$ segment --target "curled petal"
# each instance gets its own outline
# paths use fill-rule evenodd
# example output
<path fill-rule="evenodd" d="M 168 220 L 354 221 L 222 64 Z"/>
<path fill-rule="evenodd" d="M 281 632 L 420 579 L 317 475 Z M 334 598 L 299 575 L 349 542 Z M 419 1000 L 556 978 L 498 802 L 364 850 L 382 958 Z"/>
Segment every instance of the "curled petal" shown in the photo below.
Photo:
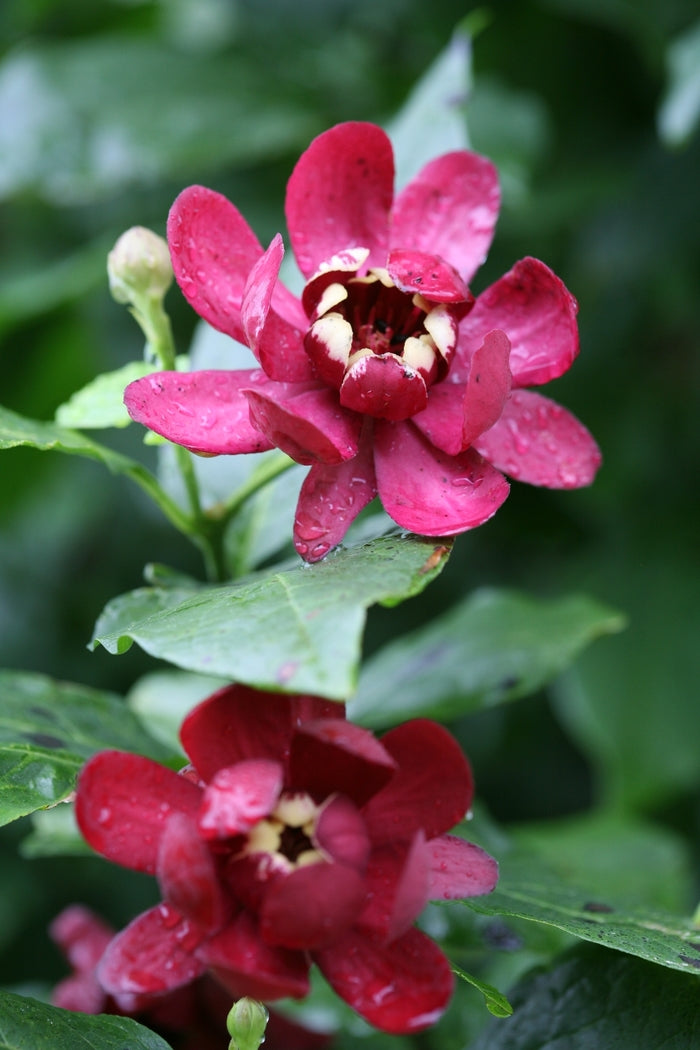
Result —
<path fill-rule="evenodd" d="M 226 906 L 219 884 L 213 858 L 206 844 L 200 837 L 195 820 L 181 813 L 174 813 L 168 820 L 160 841 L 157 869 L 157 875 L 163 897 L 183 915 L 208 930 L 219 928 L 225 917 Z"/>
<path fill-rule="evenodd" d="M 302 294 L 301 301 L 307 317 L 313 320 L 331 308 L 328 304 L 332 299 L 336 305 L 347 297 L 345 287 L 348 277 L 357 273 L 369 257 L 369 249 L 362 247 L 356 247 L 341 251 L 322 263 L 317 271 L 306 284 Z M 330 285 L 334 286 L 332 291 L 328 292 Z"/>
<path fill-rule="evenodd" d="M 240 913 L 226 928 L 203 944 L 198 952 L 199 957 L 206 963 L 234 997 L 247 996 L 254 999 L 269 1001 L 289 996 L 302 999 L 309 992 L 308 961 L 305 953 L 267 944 L 262 939 L 255 919 L 245 911 Z"/>
<path fill-rule="evenodd" d="M 168 216 L 167 234 L 175 276 L 183 294 L 195 311 L 215 328 L 242 342 L 245 338 L 240 315 L 241 302 L 246 279 L 263 250 L 251 228 L 232 203 L 219 193 L 200 186 L 191 186 L 184 190 L 175 201 Z"/>
<path fill-rule="evenodd" d="M 323 861 L 298 868 L 287 875 L 272 880 L 265 895 L 260 914 L 261 934 L 266 943 L 302 950 L 320 948 L 335 942 L 352 926 L 364 902 L 366 890 L 363 876 L 353 868 Z"/>
<path fill-rule="evenodd" d="M 347 409 L 377 418 L 393 421 L 405 420 L 426 407 L 428 394 L 425 381 L 419 372 L 392 353 L 377 355 L 370 353 L 359 357 L 350 365 L 340 388 L 340 402 Z"/>
<path fill-rule="evenodd" d="M 439 157 L 429 162 L 398 196 L 392 211 L 390 240 L 391 248 L 412 248 L 426 251 L 440 256 L 460 273 L 465 281 L 469 281 L 485 258 L 491 243 L 500 205 L 500 193 L 496 169 L 489 160 L 472 152 L 456 151 Z"/>
<path fill-rule="evenodd" d="M 389 424 L 376 425 L 375 450 L 375 463 L 378 491 L 385 510 L 399 525 L 416 533 L 437 536 L 454 535 L 480 525 L 493 515 L 508 495 L 509 487 L 502 475 L 471 449 L 457 456 L 449 456 L 432 447 L 411 423 Z"/>
<path fill-rule="evenodd" d="M 429 900 L 447 900 L 458 899 L 490 893 L 494 888 L 498 878 L 498 863 L 478 846 L 452 835 L 443 835 L 431 840 L 426 847 L 430 857 L 429 888 Z"/>
<path fill-rule="evenodd" d="M 435 1023 L 447 1007 L 453 990 L 454 980 L 449 962 L 437 946 L 421 931 L 413 928 L 388 945 L 359 931 L 352 931 L 329 948 L 312 953 L 314 960 L 335 992 L 372 1025 L 381 1030 L 393 1034 L 406 1034 L 419 1031 Z"/>
<path fill-rule="evenodd" d="M 98 980 L 104 989 L 112 995 L 161 993 L 188 984 L 204 972 L 205 966 L 194 954 L 205 934 L 169 904 L 160 904 L 139 916 L 111 941 L 97 969 Z"/>
<path fill-rule="evenodd" d="M 103 751 L 94 756 L 83 769 L 79 777 L 76 804 L 76 818 L 82 833 L 92 848 L 110 860 L 130 868 L 153 874 L 156 870 L 160 839 L 171 813 L 178 812 L 193 816 L 197 813 L 202 793 L 200 788 L 171 770 L 139 755 L 114 751 Z"/>
<path fill-rule="evenodd" d="M 554 402 L 532 391 L 518 390 L 511 395 L 498 422 L 475 441 L 475 448 L 492 463 L 511 477 L 532 484 L 557 489 L 568 489 L 582 487 L 591 483 L 601 462 L 601 455 L 597 445 L 587 429 L 570 413 Z"/>
<path fill-rule="evenodd" d="M 357 457 L 337 465 L 313 464 L 303 483 L 298 500 L 294 526 L 294 541 L 297 552 L 308 562 L 317 561 L 326 555 L 331 548 L 342 541 L 348 528 L 357 515 L 376 496 L 376 488 L 372 449 L 368 441 L 362 440 Z"/>
<path fill-rule="evenodd" d="M 388 944 L 406 932 L 423 909 L 428 900 L 429 870 L 429 856 L 423 833 L 419 830 L 411 841 L 397 842 L 374 849 L 365 878 L 368 890 L 367 903 L 357 923 L 362 927 L 370 930 Z"/>
<path fill-rule="evenodd" d="M 303 723 L 293 737 L 290 759 L 290 779 L 295 789 L 304 790 L 321 801 L 334 791 L 345 795 L 361 807 L 369 798 L 391 779 L 396 769 L 396 763 L 370 731 L 345 720 L 326 719 Z"/>
<path fill-rule="evenodd" d="M 344 249 L 362 246 L 370 249 L 369 265 L 385 265 L 388 237 L 388 217 L 393 197 L 394 162 L 391 144 L 385 133 L 376 125 L 359 122 L 348 122 L 334 127 L 317 137 L 299 159 L 288 182 L 285 209 L 291 243 L 301 271 L 307 278 L 314 274 L 322 263 Z"/>
<path fill-rule="evenodd" d="M 390 252 L 387 267 L 390 276 L 399 289 L 407 293 L 418 293 L 431 302 L 458 303 L 472 303 L 474 299 L 466 285 L 453 267 L 435 255 L 413 249 L 396 248 Z"/>
<path fill-rule="evenodd" d="M 381 743 L 398 764 L 398 770 L 384 788 L 370 799 L 363 811 L 371 838 L 378 844 L 410 839 L 420 830 L 430 839 L 450 829 L 464 817 L 472 800 L 473 782 L 469 764 L 453 736 L 438 723 L 425 719 L 415 719 L 394 728 L 382 737 Z"/>
<path fill-rule="evenodd" d="M 292 382 L 303 382 L 313 378 L 313 370 L 304 349 L 302 331 L 307 325 L 305 316 L 298 303 L 299 318 L 296 326 L 279 315 L 272 306 L 273 296 L 278 283 L 278 274 L 284 251 L 281 237 L 277 234 L 268 249 L 255 264 L 248 278 L 242 300 L 241 315 L 247 342 L 255 354 L 265 372 L 271 379 Z"/>
<path fill-rule="evenodd" d="M 198 825 L 201 834 L 208 839 L 226 838 L 249 831 L 253 825 L 273 810 L 283 785 L 284 771 L 280 764 L 269 759 L 249 759 L 219 770 L 204 790 Z"/>
<path fill-rule="evenodd" d="M 268 758 L 276 762 L 288 753 L 295 726 L 307 720 L 327 717 L 340 718 L 343 714 L 343 705 L 311 696 L 289 696 L 252 689 L 241 685 L 225 686 L 192 710 L 183 721 L 180 732 L 181 743 L 201 777 L 209 782 L 220 769 L 250 759 Z M 200 790 L 196 809 L 199 810 Z"/>
<path fill-rule="evenodd" d="M 328 388 L 295 384 L 270 383 L 265 388 L 259 387 L 247 390 L 251 420 L 267 439 L 296 461 L 307 466 L 315 462 L 336 464 L 352 458 L 357 454 L 362 419 L 359 415 L 343 409 L 338 405 L 337 394 Z"/>
<path fill-rule="evenodd" d="M 165 372 L 155 373 L 132 382 L 125 390 L 124 401 L 131 417 L 171 441 L 197 453 L 208 455 L 259 452 L 271 449 L 273 445 L 250 422 L 248 401 L 241 389 L 264 388 L 268 380 L 258 369 L 233 371 Z"/>
<path fill-rule="evenodd" d="M 313 843 L 335 862 L 359 871 L 364 871 L 370 850 L 370 843 L 364 820 L 358 808 L 346 796 L 335 794 L 324 803 L 317 817 L 313 837 Z"/>
<path fill-rule="evenodd" d="M 520 261 L 505 275 L 479 295 L 471 312 L 460 324 L 460 336 L 458 352 L 452 366 L 452 373 L 457 378 L 463 378 L 470 356 L 482 342 L 486 333 L 494 329 L 503 329 L 511 343 L 510 365 L 515 386 L 541 385 L 565 373 L 578 355 L 579 341 L 576 317 L 578 307 L 576 301 L 560 279 L 541 261 L 528 257 Z"/>

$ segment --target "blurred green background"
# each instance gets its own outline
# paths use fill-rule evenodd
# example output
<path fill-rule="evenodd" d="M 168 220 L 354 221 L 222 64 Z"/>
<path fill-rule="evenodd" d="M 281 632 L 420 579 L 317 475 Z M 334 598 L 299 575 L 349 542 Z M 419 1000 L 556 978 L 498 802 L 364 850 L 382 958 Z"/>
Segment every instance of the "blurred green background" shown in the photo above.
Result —
<path fill-rule="evenodd" d="M 538 256 L 555 269 L 579 300 L 582 354 L 570 373 L 548 389 L 597 435 L 605 465 L 591 490 L 560 493 L 514 485 L 508 503 L 491 523 L 459 539 L 448 569 L 418 602 L 371 613 L 368 652 L 481 584 L 519 587 L 543 596 L 583 590 L 626 612 L 627 632 L 598 643 L 546 693 L 468 718 L 456 727 L 475 765 L 479 797 L 498 819 L 515 823 L 574 813 L 592 805 L 651 818 L 680 837 L 697 864 L 700 835 L 700 718 L 697 693 L 697 408 L 700 301 L 700 25 L 694 0 L 546 0 L 472 5 L 451 0 L 159 0 L 4 0 L 0 13 L 0 326 L 3 405 L 42 420 L 90 377 L 141 355 L 141 336 L 126 312 L 108 297 L 105 254 L 124 228 L 140 223 L 163 233 L 169 204 L 184 185 L 199 181 L 229 195 L 265 242 L 283 225 L 284 185 L 296 158 L 314 135 L 341 119 L 365 119 L 387 124 L 463 18 L 473 31 L 472 85 L 462 105 L 472 147 L 493 157 L 503 174 L 504 206 L 493 249 L 472 287 L 478 292 L 525 254 Z M 0 665 L 124 691 L 152 663 L 135 649 L 118 658 L 85 649 L 96 615 L 111 596 L 139 585 L 144 562 L 154 560 L 200 574 L 197 557 L 125 479 L 109 477 L 95 464 L 19 449 L 0 458 Z M 3 833 L 0 908 L 0 982 L 13 983 L 60 972 L 59 960 L 41 940 L 47 917 L 76 895 L 101 907 L 107 895 L 113 919 L 123 922 L 151 893 L 140 880 L 115 873 L 93 861 L 21 861 L 14 846 L 27 829 L 17 824 Z M 168 297 L 179 349 L 187 349 L 196 319 L 175 289 Z M 131 430 L 115 434 L 114 446 L 140 456 L 141 436 Z"/>

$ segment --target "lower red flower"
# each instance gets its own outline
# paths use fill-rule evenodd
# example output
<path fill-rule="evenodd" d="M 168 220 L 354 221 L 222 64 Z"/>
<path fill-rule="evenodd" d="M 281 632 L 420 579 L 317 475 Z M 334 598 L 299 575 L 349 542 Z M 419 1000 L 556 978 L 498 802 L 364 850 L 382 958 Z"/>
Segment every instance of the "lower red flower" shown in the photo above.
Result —
<path fill-rule="evenodd" d="M 101 985 L 112 996 L 162 993 L 188 984 L 209 971 L 234 995 L 266 1000 L 307 995 L 309 966 L 315 962 L 335 991 L 374 1026 L 392 1033 L 414 1032 L 435 1022 L 447 1006 L 454 982 L 449 962 L 435 944 L 412 924 L 429 899 L 452 899 L 490 892 L 497 881 L 497 863 L 475 845 L 445 833 L 464 817 L 472 799 L 472 772 L 456 741 L 436 722 L 415 719 L 390 731 L 381 739 L 345 720 L 340 706 L 315 697 L 264 694 L 236 685 L 214 694 L 186 717 L 180 736 L 192 764 L 178 774 L 141 756 L 112 751 L 97 754 L 81 772 L 75 811 L 85 839 L 108 859 L 157 876 L 164 902 L 138 917 L 107 946 L 96 971 Z"/>

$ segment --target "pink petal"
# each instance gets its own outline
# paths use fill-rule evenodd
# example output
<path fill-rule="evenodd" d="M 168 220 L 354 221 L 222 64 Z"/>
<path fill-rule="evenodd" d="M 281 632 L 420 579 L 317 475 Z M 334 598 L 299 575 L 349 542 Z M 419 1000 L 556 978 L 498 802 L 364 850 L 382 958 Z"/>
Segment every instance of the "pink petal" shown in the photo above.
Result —
<path fill-rule="evenodd" d="M 452 366 L 452 375 L 461 379 L 471 354 L 481 343 L 486 333 L 494 329 L 503 329 L 511 343 L 510 364 L 514 386 L 540 385 L 565 373 L 578 354 L 579 344 L 576 316 L 578 307 L 575 299 L 556 275 L 541 261 L 529 257 L 520 261 L 505 275 L 479 295 L 471 312 L 460 324 L 458 351 Z"/>
<path fill-rule="evenodd" d="M 296 549 L 302 558 L 309 562 L 317 561 L 326 555 L 331 548 L 342 541 L 348 528 L 357 515 L 376 496 L 376 487 L 371 443 L 363 439 L 357 457 L 337 465 L 313 464 L 301 487 L 294 524 L 294 540 Z"/>
<path fill-rule="evenodd" d="M 454 980 L 449 962 L 437 946 L 418 929 L 410 929 L 400 938 L 387 945 L 358 931 L 351 931 L 338 944 L 312 954 L 314 959 L 334 991 L 371 1024 L 380 1030 L 393 1034 L 405 1034 L 419 1031 L 435 1023 L 447 1007 L 453 990 Z"/>
<path fill-rule="evenodd" d="M 430 389 L 427 409 L 414 416 L 412 421 L 433 446 L 454 457 L 469 447 L 479 434 L 490 428 L 499 419 L 510 390 L 511 377 L 508 362 L 511 345 L 504 333 L 496 330 L 486 336 L 482 345 L 472 356 L 467 382 L 463 384 L 444 382 Z"/>
<path fill-rule="evenodd" d="M 472 303 L 474 299 L 466 285 L 453 266 L 439 258 L 433 253 L 399 247 L 392 249 L 388 257 L 387 268 L 390 276 L 399 289 L 407 293 L 418 293 L 432 302 L 459 303 Z"/>
<path fill-rule="evenodd" d="M 465 816 L 472 799 L 473 783 L 469 764 L 454 737 L 438 723 L 424 719 L 415 719 L 394 728 L 383 736 L 381 742 L 398 764 L 398 771 L 383 789 L 372 797 L 363 810 L 371 838 L 379 844 L 410 839 L 421 829 L 428 840 L 452 828 Z"/>
<path fill-rule="evenodd" d="M 368 123 L 350 122 L 335 126 L 317 137 L 300 158 L 288 182 L 285 210 L 292 246 L 301 271 L 307 278 L 314 274 L 323 262 L 342 250 L 357 247 L 368 247 L 371 253 L 368 265 L 385 265 L 388 236 L 388 218 L 393 196 L 394 163 L 391 142 L 379 127 Z"/>
<path fill-rule="evenodd" d="M 500 193 L 496 169 L 489 160 L 474 153 L 463 151 L 449 153 L 430 161 L 398 196 L 392 211 L 390 240 L 391 248 L 413 248 L 439 255 L 462 275 L 463 279 L 468 282 L 485 258 L 491 243 L 500 205 Z"/>
<path fill-rule="evenodd" d="M 379 847 L 373 851 L 365 880 L 369 891 L 366 906 L 358 921 L 359 925 L 372 931 L 374 935 L 389 943 L 405 933 L 428 902 L 428 879 L 429 857 L 423 833 L 418 831 L 411 842 L 405 841 Z"/>
<path fill-rule="evenodd" d="M 200 788 L 171 770 L 142 756 L 114 751 L 103 751 L 94 756 L 83 769 L 79 777 L 76 804 L 76 818 L 82 833 L 92 848 L 110 860 L 128 867 L 153 874 L 156 869 L 160 839 L 167 821 L 174 811 L 193 816 L 197 813 L 202 794 Z"/>
<path fill-rule="evenodd" d="M 227 838 L 237 834 L 246 833 L 261 819 L 270 814 L 277 802 L 283 785 L 284 771 L 280 763 L 267 759 L 250 759 L 218 770 L 204 791 L 198 824 L 201 834 L 208 839 Z"/>
<path fill-rule="evenodd" d="M 356 805 L 361 806 L 393 776 L 397 765 L 371 732 L 345 720 L 322 719 L 301 725 L 293 737 L 290 758 L 290 780 L 296 790 L 304 790 L 320 801 L 335 791 L 347 795 Z"/>
<path fill-rule="evenodd" d="M 193 953 L 203 939 L 203 932 L 170 905 L 160 904 L 139 916 L 111 941 L 97 969 L 98 979 L 105 990 L 113 995 L 160 993 L 190 983 L 203 973 L 205 966 Z"/>
<path fill-rule="evenodd" d="M 262 940 L 255 920 L 246 912 L 241 912 L 226 928 L 203 944 L 197 955 L 211 967 L 215 975 L 236 998 L 246 996 L 260 1000 L 269 1001 L 288 996 L 302 999 L 310 990 L 308 975 L 309 964 L 305 953 L 267 944 Z"/>
<path fill-rule="evenodd" d="M 225 918 L 226 904 L 221 891 L 212 854 L 198 834 L 196 821 L 180 813 L 175 813 L 170 817 L 161 836 L 157 868 L 158 881 L 164 898 L 184 916 L 192 920 L 204 929 L 218 928 Z"/>
<path fill-rule="evenodd" d="M 79 972 L 63 979 L 54 987 L 51 993 L 51 1004 L 75 1012 L 93 1015 L 107 1012 L 108 1006 L 108 997 L 93 972 Z"/>
<path fill-rule="evenodd" d="M 339 407 L 337 393 L 328 388 L 298 384 L 269 383 L 266 387 L 246 390 L 251 420 L 270 442 L 299 463 L 306 465 L 316 462 L 336 464 L 356 456 L 362 422 L 361 416 Z"/>
<path fill-rule="evenodd" d="M 266 942 L 294 949 L 306 950 L 324 947 L 336 941 L 351 927 L 363 905 L 366 893 L 364 877 L 353 868 L 323 861 L 301 867 L 272 881 L 265 896 L 260 914 L 261 934 Z"/>
<path fill-rule="evenodd" d="M 431 840 L 427 845 L 431 860 L 429 882 L 429 900 L 453 900 L 490 893 L 495 887 L 498 877 L 498 863 L 478 846 L 452 835 L 443 835 Z"/>
<path fill-rule="evenodd" d="M 340 389 L 340 403 L 347 409 L 355 412 L 393 421 L 404 420 L 425 408 L 427 401 L 427 391 L 425 381 L 418 371 L 409 366 L 393 353 L 378 355 L 366 355 L 354 362 L 347 371 Z"/>
<path fill-rule="evenodd" d="M 202 778 L 208 782 L 221 769 L 249 759 L 267 758 L 283 762 L 288 754 L 294 728 L 305 720 L 327 717 L 340 718 L 343 713 L 343 705 L 311 696 L 288 696 L 251 689 L 240 684 L 222 688 L 191 711 L 182 722 L 180 738 L 186 752 Z"/>
<path fill-rule="evenodd" d="M 313 843 L 336 863 L 364 872 L 370 850 L 370 843 L 363 816 L 350 799 L 342 795 L 334 794 L 323 805 L 317 817 L 313 835 Z"/>
<path fill-rule="evenodd" d="M 512 477 L 531 484 L 558 489 L 568 489 L 582 487 L 591 483 L 601 462 L 601 456 L 597 445 L 587 429 L 570 413 L 554 402 L 532 391 L 518 390 L 511 395 L 498 422 L 475 441 L 475 448 L 493 464 Z"/>
<path fill-rule="evenodd" d="M 378 492 L 386 512 L 402 527 L 418 534 L 444 536 L 457 534 L 482 524 L 494 514 L 508 495 L 509 486 L 503 477 L 471 449 L 457 456 L 451 457 L 432 447 L 411 423 L 391 424 L 384 423 L 375 427 L 375 464 Z"/>
<path fill-rule="evenodd" d="M 133 382 L 125 389 L 124 401 L 131 417 L 171 441 L 195 452 L 205 454 L 231 454 L 266 451 L 274 446 L 250 423 L 248 399 L 240 391 L 256 386 L 263 388 L 269 382 L 260 370 L 218 371 L 209 370 L 189 373 L 171 372 L 155 373 Z"/>
<path fill-rule="evenodd" d="M 108 944 L 114 935 L 114 929 L 88 908 L 77 904 L 66 907 L 54 919 L 49 928 L 50 937 L 60 949 L 72 967 L 78 971 L 92 971 L 98 962 Z"/>
<path fill-rule="evenodd" d="M 300 328 L 283 319 L 271 306 L 273 295 L 278 282 L 279 269 L 284 252 L 281 236 L 277 234 L 268 249 L 253 267 L 246 284 L 241 307 L 241 315 L 247 341 L 267 375 L 274 380 L 293 382 L 301 382 L 313 379 L 314 375 L 311 363 L 304 349 L 303 334 L 309 325 L 299 303 Z"/>
<path fill-rule="evenodd" d="M 223 195 L 200 186 L 190 186 L 179 195 L 171 208 L 167 225 L 167 234 L 176 279 L 185 297 L 196 312 L 215 328 L 242 342 L 245 338 L 240 317 L 241 300 L 247 276 L 262 252 L 262 246 L 244 218 Z"/>

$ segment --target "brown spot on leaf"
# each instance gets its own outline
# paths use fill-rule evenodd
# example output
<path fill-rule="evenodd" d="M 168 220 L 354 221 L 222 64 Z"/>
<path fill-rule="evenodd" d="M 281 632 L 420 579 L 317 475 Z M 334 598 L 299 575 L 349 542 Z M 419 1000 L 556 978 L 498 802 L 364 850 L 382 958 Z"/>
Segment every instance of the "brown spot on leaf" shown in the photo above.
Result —
<path fill-rule="evenodd" d="M 583 904 L 583 910 L 587 912 L 599 914 L 613 913 L 615 908 L 603 903 L 594 901 L 590 901 Z"/>

